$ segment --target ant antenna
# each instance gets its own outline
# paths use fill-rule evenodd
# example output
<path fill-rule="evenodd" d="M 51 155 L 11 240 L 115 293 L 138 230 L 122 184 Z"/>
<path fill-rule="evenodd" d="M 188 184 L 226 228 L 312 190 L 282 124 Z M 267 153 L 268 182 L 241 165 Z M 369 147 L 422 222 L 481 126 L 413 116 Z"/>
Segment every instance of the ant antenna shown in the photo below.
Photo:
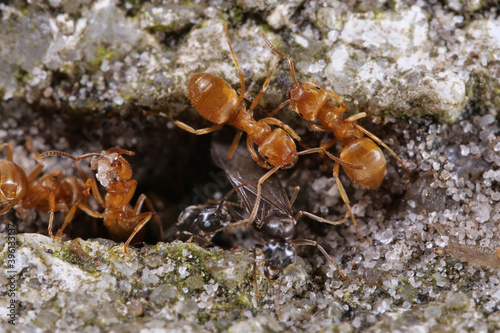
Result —
<path fill-rule="evenodd" d="M 240 188 L 244 187 L 248 187 L 249 185 L 248 183 L 244 183 L 232 188 L 221 200 L 219 204 L 218 208 L 216 212 L 216 216 L 219 217 L 220 217 L 222 209 L 224 202 L 228 200 L 228 199 L 234 192 Z"/>
<path fill-rule="evenodd" d="M 266 43 L 271 49 L 273 51 L 280 56 L 288 61 L 292 78 L 293 81 L 295 85 L 299 86 L 299 85 L 296 79 L 294 70 L 293 61 L 287 56 L 283 54 L 275 48 L 267 38 L 265 34 L 262 31 L 261 35 L 264 40 Z"/>
<path fill-rule="evenodd" d="M 227 21 L 225 21 L 224 24 L 224 31 L 227 42 L 230 49 L 230 51 L 234 61 L 237 68 L 240 82 L 241 89 L 239 99 L 240 104 L 242 103 L 244 98 L 245 92 L 245 86 L 243 73 L 241 69 L 237 58 L 232 48 L 227 29 Z"/>
<path fill-rule="evenodd" d="M 100 154 L 98 153 L 91 153 L 83 155 L 78 157 L 74 157 L 73 155 L 60 151 L 47 151 L 39 155 L 40 158 L 44 158 L 52 156 L 60 156 L 69 158 L 73 160 L 74 161 L 79 161 L 87 158 L 93 156 L 100 156 Z M 118 149 L 120 148 L 115 148 Z"/>
<path fill-rule="evenodd" d="M 121 155 L 125 154 L 131 156 L 135 156 L 135 152 L 127 150 L 120 148 L 111 148 L 106 151 L 108 153 L 115 153 L 115 152 Z"/>

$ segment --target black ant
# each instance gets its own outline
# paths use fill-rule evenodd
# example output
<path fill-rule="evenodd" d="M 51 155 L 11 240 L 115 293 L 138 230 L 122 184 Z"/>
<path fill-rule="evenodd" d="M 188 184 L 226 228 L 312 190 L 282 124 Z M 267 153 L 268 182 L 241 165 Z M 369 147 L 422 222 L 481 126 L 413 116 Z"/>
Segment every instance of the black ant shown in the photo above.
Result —
<path fill-rule="evenodd" d="M 317 247 L 327 260 L 332 263 L 343 277 L 347 278 L 336 263 L 319 243 L 313 240 L 293 240 L 295 226 L 298 219 L 304 215 L 319 221 L 334 224 L 339 224 L 343 222 L 335 222 L 327 220 L 305 211 L 300 211 L 294 216 L 291 207 L 298 193 L 298 187 L 290 200 L 276 175 L 271 175 L 262 186 L 262 191 L 259 200 L 261 200 L 256 216 L 257 224 L 252 225 L 260 233 L 265 242 L 262 250 L 264 257 L 264 275 L 272 281 L 282 276 L 284 270 L 295 261 L 296 252 L 294 246 L 303 245 L 308 245 Z M 240 198 L 249 213 L 252 210 L 257 199 L 257 185 L 263 171 L 250 161 L 242 145 L 237 149 L 231 159 L 227 158 L 228 147 L 213 140 L 211 150 L 211 154 L 214 161 L 219 167 L 225 171 L 230 182 L 237 190 Z M 276 308 L 279 316 L 279 298 L 279 294 L 276 300 Z"/>

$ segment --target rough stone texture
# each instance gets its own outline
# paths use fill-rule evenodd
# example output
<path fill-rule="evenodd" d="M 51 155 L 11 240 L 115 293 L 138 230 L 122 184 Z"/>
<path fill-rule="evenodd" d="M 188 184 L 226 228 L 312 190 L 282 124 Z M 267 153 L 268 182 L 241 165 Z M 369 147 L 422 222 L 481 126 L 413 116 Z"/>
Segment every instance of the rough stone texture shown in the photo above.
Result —
<path fill-rule="evenodd" d="M 1 216 L 1 230 L 6 235 L 10 221 L 15 222 L 17 242 L 15 253 L 15 299 L 19 304 L 16 326 L 6 324 L 10 272 L 0 269 L 0 331 L 170 331 L 276 331 L 290 329 L 313 331 L 429 331 L 436 332 L 497 330 L 500 324 L 499 231 L 500 172 L 498 112 L 500 104 L 500 23 L 496 1 L 372 1 L 368 2 L 294 1 L 284 5 L 274 1 L 239 1 L 230 8 L 223 1 L 195 2 L 166 2 L 60 1 L 53 0 L 27 6 L 20 0 L 0 5 L 2 33 L 0 40 L 0 141 L 13 144 L 15 161 L 28 172 L 37 165 L 24 146 L 26 135 L 32 136 L 34 151 L 58 149 L 77 155 L 116 146 L 134 150 L 138 155 L 129 159 L 140 186 L 138 192 L 150 195 L 163 221 L 168 242 L 173 238 L 173 225 L 181 207 L 221 196 L 228 188 L 217 187 L 222 173 L 209 163 L 209 136 L 195 137 L 154 116 L 144 116 L 141 110 L 165 111 L 197 128 L 208 125 L 190 107 L 186 92 L 190 74 L 210 71 L 238 87 L 239 81 L 222 32 L 222 23 L 227 19 L 231 41 L 244 73 L 249 97 L 257 94 L 276 57 L 264 44 L 259 35 L 263 30 L 275 45 L 294 60 L 299 80 L 315 79 L 347 100 L 351 113 L 364 112 L 384 116 L 385 125 L 363 121 L 359 122 L 388 144 L 413 171 L 407 175 L 388 153 L 388 176 L 378 190 L 363 190 L 341 175 L 362 235 L 372 242 L 360 242 L 350 221 L 335 227 L 304 219 L 297 224 L 296 238 L 318 240 L 351 280 L 344 280 L 315 248 L 299 249 L 300 259 L 285 272 L 278 310 L 275 306 L 279 283 L 266 280 L 260 270 L 253 276 L 253 256 L 244 243 L 238 251 L 203 249 L 193 244 L 153 242 L 123 254 L 122 247 L 108 240 L 99 222 L 78 214 L 67 238 L 90 237 L 88 241 L 58 243 L 33 232 L 46 233 L 47 216 L 34 210 L 13 212 Z M 302 187 L 294 207 L 333 219 L 342 217 L 344 209 L 331 173 L 332 163 L 322 163 L 317 156 L 307 156 L 290 173 L 282 172 L 282 180 L 290 194 L 297 183 Z M 270 108 L 278 105 L 291 81 L 287 65 L 282 59 L 262 104 Z M 310 146 L 329 140 L 332 134 L 311 132 L 287 107 L 277 115 L 295 129 Z M 54 157 L 45 161 L 47 171 L 59 167 L 67 174 L 75 174 L 70 161 Z M 7 235 L 0 237 L 0 265 L 8 267 Z M 62 218 L 57 214 L 57 228 Z"/>
<path fill-rule="evenodd" d="M 50 106 L 67 106 L 78 111 L 97 110 L 107 106 L 115 108 L 131 102 L 150 107 L 157 105 L 178 111 L 186 108 L 187 73 L 195 71 L 209 71 L 237 84 L 237 76 L 231 61 L 227 61 L 227 47 L 222 34 L 222 22 L 228 16 L 238 24 L 231 26 L 233 41 L 248 82 L 255 82 L 265 78 L 274 54 L 261 43 L 260 32 L 268 25 L 274 29 L 283 29 L 287 32 L 269 31 L 269 38 L 295 60 L 298 72 L 305 77 L 311 77 L 345 97 L 354 110 L 367 110 L 373 114 L 419 116 L 431 114 L 444 121 L 457 121 L 465 107 L 472 102 L 489 109 L 498 108 L 498 81 L 500 50 L 500 23 L 495 14 L 494 3 L 482 3 L 472 10 L 460 2 L 460 6 L 446 6 L 418 1 L 412 3 L 376 1 L 366 5 L 327 1 L 307 2 L 299 9 L 300 2 L 287 3 L 242 1 L 225 13 L 219 10 L 219 2 L 198 3 L 146 3 L 142 6 L 125 2 L 120 6 L 109 0 L 85 3 L 53 1 L 23 8 L 20 4 L 1 5 L 2 23 L 6 28 L 0 40 L 0 63 L 3 69 L 0 78 L 0 91 L 4 101 L 19 96 L 29 103 L 42 102 Z M 265 12 L 263 23 L 246 17 Z"/>

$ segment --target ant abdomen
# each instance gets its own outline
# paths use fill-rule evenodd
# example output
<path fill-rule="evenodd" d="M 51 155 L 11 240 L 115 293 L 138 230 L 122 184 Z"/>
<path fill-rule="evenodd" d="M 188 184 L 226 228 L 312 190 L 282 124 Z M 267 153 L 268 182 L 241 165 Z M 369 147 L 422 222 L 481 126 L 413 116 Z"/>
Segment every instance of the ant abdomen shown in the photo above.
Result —
<path fill-rule="evenodd" d="M 369 138 L 363 137 L 355 140 L 346 145 L 340 154 L 340 160 L 347 162 L 366 166 L 362 169 L 357 169 L 346 167 L 344 167 L 344 170 L 350 179 L 355 183 L 364 188 L 370 189 L 374 189 L 380 186 L 387 172 L 386 167 L 386 160 L 381 150 L 377 144 Z"/>
<path fill-rule="evenodd" d="M 238 109 L 239 101 L 239 97 L 235 90 L 224 80 L 210 73 L 199 73 L 191 76 L 189 83 L 189 98 L 194 107 L 201 116 L 210 121 L 217 124 L 221 124 L 226 122 L 235 115 L 234 114 Z"/>

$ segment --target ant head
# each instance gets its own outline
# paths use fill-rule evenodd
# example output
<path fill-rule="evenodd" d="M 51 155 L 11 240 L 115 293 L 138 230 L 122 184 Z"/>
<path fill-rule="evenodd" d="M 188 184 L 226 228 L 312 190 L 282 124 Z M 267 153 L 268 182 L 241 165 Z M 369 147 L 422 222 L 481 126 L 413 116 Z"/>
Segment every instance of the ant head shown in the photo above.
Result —
<path fill-rule="evenodd" d="M 271 134 L 266 141 L 259 146 L 258 150 L 260 155 L 272 166 L 278 166 L 285 169 L 293 167 L 297 161 L 296 148 L 294 141 L 283 129 L 277 127 Z"/>
<path fill-rule="evenodd" d="M 132 176 L 132 170 L 129 164 L 120 154 L 127 154 L 133 156 L 134 152 L 116 148 L 101 152 L 101 154 L 93 157 L 90 163 L 90 168 L 97 171 L 96 176 L 102 186 L 107 187 L 110 182 L 123 181 L 129 180 Z"/>
<path fill-rule="evenodd" d="M 265 258 L 264 271 L 267 278 L 271 280 L 274 280 L 280 277 L 285 268 L 294 262 L 296 253 L 294 248 L 292 247 L 290 243 L 282 241 L 271 240 L 266 244 L 262 250 Z"/>
<path fill-rule="evenodd" d="M 302 82 L 297 84 L 292 85 L 288 93 L 288 97 L 291 101 L 292 110 L 308 121 L 314 121 L 317 117 L 319 111 L 328 100 L 328 95 L 327 91 L 314 82 Z"/>
<path fill-rule="evenodd" d="M 228 225 L 230 219 L 226 212 L 222 211 L 220 215 L 217 214 L 218 207 L 205 207 L 200 213 L 194 222 L 198 227 L 202 231 L 210 233 L 210 232 L 214 232 Z"/>
<path fill-rule="evenodd" d="M 28 183 L 25 172 L 17 165 L 11 162 L 4 160 L 0 160 L 0 205 L 9 204 L 14 204 L 18 202 L 24 198 L 27 192 L 28 188 Z"/>

